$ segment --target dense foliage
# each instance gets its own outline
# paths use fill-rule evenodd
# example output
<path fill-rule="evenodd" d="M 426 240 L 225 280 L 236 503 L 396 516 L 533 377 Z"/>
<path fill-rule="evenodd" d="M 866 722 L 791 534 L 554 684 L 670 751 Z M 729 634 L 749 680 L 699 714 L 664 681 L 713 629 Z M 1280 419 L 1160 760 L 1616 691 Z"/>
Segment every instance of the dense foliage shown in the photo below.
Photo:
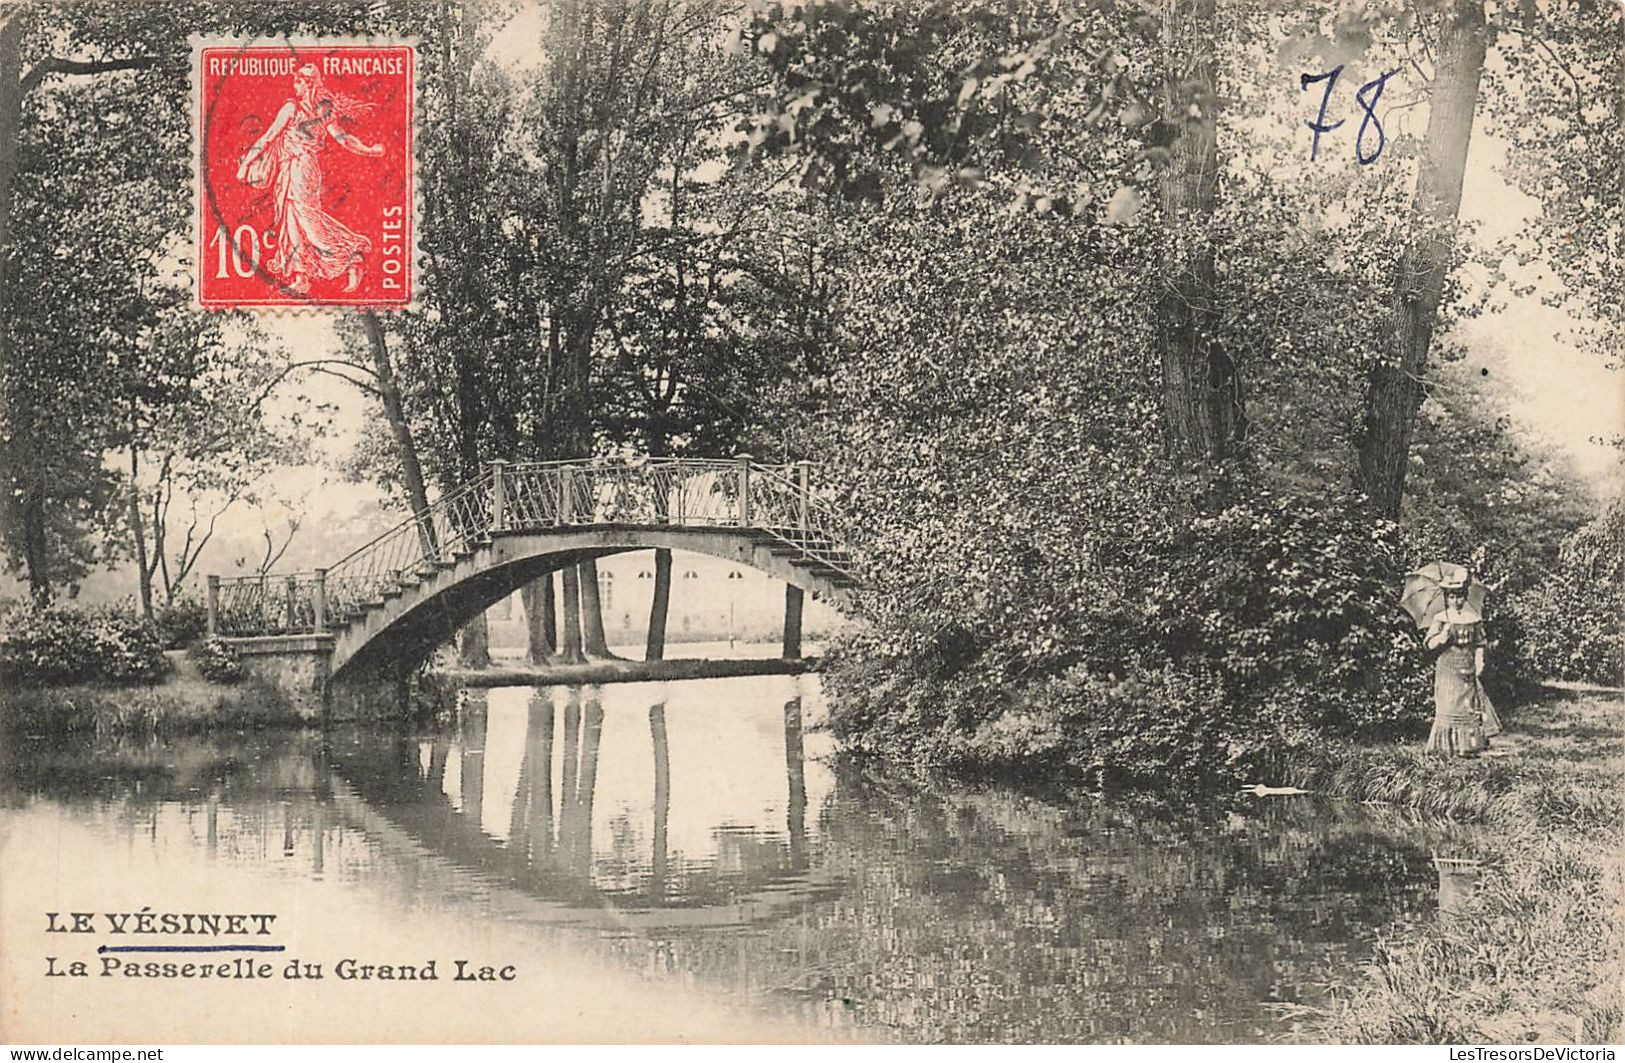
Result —
<path fill-rule="evenodd" d="M 1562 678 L 1625 687 L 1625 636 L 1621 618 L 1625 616 L 1625 504 L 1616 502 L 1601 516 L 1565 542 L 1559 562 L 1509 599 L 1506 610 L 1507 628 L 1518 639 L 1507 655 L 1507 664 L 1517 675 L 1534 679 Z"/>
<path fill-rule="evenodd" d="M 159 630 L 149 621 L 115 609 L 89 611 L 63 607 L 14 606 L 0 620 L 0 682 L 24 686 L 90 682 L 147 683 L 160 679 L 169 668 Z"/>
<path fill-rule="evenodd" d="M 225 640 L 218 638 L 210 638 L 194 643 L 188 654 L 206 680 L 217 683 L 228 684 L 239 682 L 245 675 L 240 654 Z"/>
<path fill-rule="evenodd" d="M 207 623 L 207 610 L 203 600 L 187 595 L 167 603 L 156 611 L 154 619 L 165 649 L 184 649 L 194 644 L 205 634 Z"/>
<path fill-rule="evenodd" d="M 869 600 L 871 626 L 838 648 L 829 675 L 839 732 L 857 749 L 930 763 L 1002 768 L 1041 763 L 1158 782 L 1246 775 L 1280 750 L 1338 733 L 1367 736 L 1423 732 L 1431 715 L 1431 662 L 1395 601 L 1404 571 L 1436 557 L 1467 562 L 1493 590 L 1490 620 L 1499 689 L 1535 670 L 1543 677 L 1585 674 L 1595 651 L 1541 649 L 1548 628 L 1586 628 L 1580 620 L 1527 623 L 1526 595 L 1554 594 L 1546 573 L 1596 503 L 1559 455 L 1535 443 L 1507 410 L 1500 349 L 1469 349 L 1449 329 L 1480 310 L 1461 271 L 1449 274 L 1425 328 L 1438 334 L 1415 410 L 1384 419 L 1409 431 L 1404 507 L 1363 495 L 1374 376 L 1393 356 L 1381 322 L 1408 282 L 1394 260 L 1427 151 L 1398 112 L 1382 165 L 1296 164 L 1300 147 L 1281 126 L 1283 70 L 1321 58 L 1398 65 L 1415 37 L 1440 32 L 1436 12 L 1394 22 L 1311 16 L 1283 42 L 1239 7 L 1203 14 L 1227 32 L 1217 168 L 1225 194 L 1208 217 L 1193 216 L 1163 180 L 1162 200 L 1115 210 L 1117 181 L 1148 190 L 1166 157 L 1134 85 L 1155 83 L 1164 57 L 1135 21 L 1080 24 L 1045 40 L 1003 41 L 998 23 L 906 4 L 907 16 L 815 8 L 768 7 L 754 41 L 783 79 L 779 124 L 752 147 L 790 152 L 804 133 L 816 166 L 845 157 L 844 179 L 892 183 L 844 212 L 844 240 L 829 269 L 838 358 L 819 407 L 792 442 L 849 472 L 853 535 L 880 591 Z M 1246 448 L 1196 462 L 1171 438 L 1170 408 L 1186 401 L 1170 359 L 1167 242 L 1177 237 L 1213 255 L 1210 317 L 1193 321 L 1241 380 Z M 975 111 L 1014 94 L 1024 140 L 1046 150 L 1016 159 Z M 974 57 L 1008 45 L 1035 61 L 991 96 Z M 1080 190 L 1065 210 L 1019 193 L 1042 181 Z M 921 107 L 915 135 L 887 139 L 888 123 L 904 111 L 896 96 Z M 974 168 L 974 180 L 932 181 L 932 158 Z M 1094 70 L 1078 68 L 1085 38 L 1114 47 Z M 1465 232 L 1457 248 L 1432 248 L 1455 268 L 1472 244 Z M 900 19 L 936 29 L 902 36 L 879 27 Z M 828 42 L 874 33 L 863 56 Z"/>
<path fill-rule="evenodd" d="M 1117 262 L 1133 261 L 1135 240 L 1113 230 L 1060 228 L 1029 215 L 986 215 L 964 204 L 914 216 L 898 211 L 868 220 L 847 259 L 843 309 L 847 339 L 820 442 L 852 476 L 853 530 L 881 585 L 868 628 L 849 637 L 829 673 L 839 732 L 861 750 L 911 753 L 921 760 L 1011 766 L 1036 759 L 1132 777 L 1210 777 L 1330 727 L 1360 733 L 1403 732 L 1427 721 L 1425 662 L 1391 596 L 1408 562 L 1397 526 L 1370 517 L 1350 491 L 1242 465 L 1209 477 L 1178 473 L 1162 462 L 1150 360 L 1135 339 L 1143 306 Z"/>

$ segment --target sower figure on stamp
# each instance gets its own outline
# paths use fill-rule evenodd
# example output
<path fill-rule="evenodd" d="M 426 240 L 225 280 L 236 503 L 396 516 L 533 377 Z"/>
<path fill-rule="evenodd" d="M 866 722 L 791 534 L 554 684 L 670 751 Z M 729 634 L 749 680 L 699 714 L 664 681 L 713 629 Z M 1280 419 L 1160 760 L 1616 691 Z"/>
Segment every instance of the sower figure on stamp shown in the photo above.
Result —
<path fill-rule="evenodd" d="M 1485 591 L 1481 584 L 1474 584 L 1464 566 L 1436 561 L 1409 574 L 1402 603 L 1423 629 L 1425 647 L 1438 652 L 1435 661 L 1435 718 L 1427 743 L 1427 750 L 1471 758 L 1489 746 L 1489 738 L 1501 732 L 1501 723 L 1481 681 L 1486 653 L 1482 613 Z"/>
<path fill-rule="evenodd" d="M 312 277 L 328 280 L 347 274 L 344 292 L 354 291 L 360 283 L 364 258 L 372 248 L 371 241 L 338 221 L 323 208 L 323 180 L 320 156 L 328 137 L 345 149 L 362 157 L 377 157 L 383 154 L 383 145 L 366 145 L 338 124 L 367 112 L 371 106 L 326 89 L 316 66 L 306 63 L 293 74 L 294 96 L 282 106 L 271 125 L 243 155 L 236 176 L 256 187 L 272 187 L 275 251 L 266 268 L 296 294 L 308 294 Z"/>

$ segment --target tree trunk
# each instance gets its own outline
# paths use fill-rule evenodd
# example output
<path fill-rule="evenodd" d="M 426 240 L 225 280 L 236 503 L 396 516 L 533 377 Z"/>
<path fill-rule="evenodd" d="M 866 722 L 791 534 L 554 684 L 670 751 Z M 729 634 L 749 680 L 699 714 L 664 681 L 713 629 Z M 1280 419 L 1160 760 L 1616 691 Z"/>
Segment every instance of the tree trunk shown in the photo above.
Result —
<path fill-rule="evenodd" d="M 469 668 L 485 668 L 490 666 L 491 660 L 489 652 L 489 633 L 486 613 L 482 611 L 465 625 L 460 634 L 459 660 L 462 666 Z"/>
<path fill-rule="evenodd" d="M 577 565 L 567 563 L 561 570 L 561 591 L 564 623 L 562 640 L 558 647 L 559 660 L 564 663 L 579 663 L 584 661 L 579 590 L 580 582 Z"/>
<path fill-rule="evenodd" d="M 654 584 L 646 640 L 646 660 L 663 660 L 669 609 L 672 562 L 671 550 L 658 547 L 654 552 Z"/>
<path fill-rule="evenodd" d="M 1239 368 L 1220 343 L 1214 254 L 1211 227 L 1216 202 L 1218 174 L 1216 116 L 1215 0 L 1169 0 L 1163 35 L 1169 75 L 1164 97 L 1164 119 L 1176 129 L 1169 161 L 1159 178 L 1164 230 L 1162 265 L 1155 298 L 1156 336 L 1163 373 L 1162 416 L 1166 449 L 1176 462 L 1206 465 L 1241 453 L 1246 431 Z M 1193 101 L 1201 108 L 1200 118 L 1188 115 Z"/>
<path fill-rule="evenodd" d="M 22 523 L 25 564 L 28 575 L 31 595 L 36 604 L 43 605 L 50 603 L 53 595 L 49 573 L 49 553 L 44 488 L 38 468 L 30 468 L 27 473 L 27 484 L 22 501 Z"/>
<path fill-rule="evenodd" d="M 414 515 L 418 517 L 420 545 L 426 557 L 437 556 L 437 545 L 431 520 L 426 517 L 429 506 L 424 475 L 409 424 L 404 413 L 404 405 L 389 355 L 385 330 L 376 312 L 369 310 L 360 315 L 368 340 L 382 404 L 394 438 L 402 470 L 402 480 Z"/>
<path fill-rule="evenodd" d="M 583 650 L 589 658 L 611 659 L 615 657 L 608 649 L 603 620 L 596 558 L 586 558 L 578 563 L 579 571 Z"/>
<path fill-rule="evenodd" d="M 17 484 L 7 484 L 5 504 L 17 506 L 16 517 L 21 529 L 24 561 L 33 600 L 42 605 L 51 599 L 44 487 L 39 455 L 27 453 L 30 439 L 11 416 L 13 344 L 11 322 L 12 218 L 20 153 L 19 145 L 22 98 L 22 41 L 27 16 L 23 10 L 13 10 L 0 23 L 0 423 L 9 426 L 14 434 L 7 460 Z"/>
<path fill-rule="evenodd" d="M 9 281 L 12 254 L 11 239 L 15 183 L 19 160 L 20 117 L 22 98 L 22 67 L 21 47 L 25 18 L 22 11 L 12 11 L 0 25 L 0 424 L 11 424 L 7 417 L 10 397 L 11 335 L 10 286 Z"/>
<path fill-rule="evenodd" d="M 545 664 L 556 651 L 556 627 L 554 615 L 553 575 L 549 573 L 526 585 L 521 592 L 527 627 L 527 660 L 534 664 Z"/>
<path fill-rule="evenodd" d="M 792 584 L 786 584 L 784 621 L 782 637 L 782 656 L 786 659 L 799 659 L 802 654 L 802 634 L 804 602 L 804 591 Z"/>
<path fill-rule="evenodd" d="M 1409 240 L 1401 256 L 1383 361 L 1369 371 L 1364 421 L 1359 441 L 1359 469 L 1362 486 L 1378 512 L 1393 519 L 1399 516 L 1416 416 L 1422 400 L 1427 355 L 1453 253 L 1462 188 L 1487 41 L 1483 0 L 1454 0 L 1443 12 L 1429 104 L 1429 120 L 1410 215 Z"/>
<path fill-rule="evenodd" d="M 152 571 L 148 562 L 148 552 L 141 504 L 142 500 L 139 485 L 139 448 L 133 445 L 129 448 L 130 490 L 128 509 L 137 567 L 139 588 L 143 616 L 149 620 L 153 619 Z"/>

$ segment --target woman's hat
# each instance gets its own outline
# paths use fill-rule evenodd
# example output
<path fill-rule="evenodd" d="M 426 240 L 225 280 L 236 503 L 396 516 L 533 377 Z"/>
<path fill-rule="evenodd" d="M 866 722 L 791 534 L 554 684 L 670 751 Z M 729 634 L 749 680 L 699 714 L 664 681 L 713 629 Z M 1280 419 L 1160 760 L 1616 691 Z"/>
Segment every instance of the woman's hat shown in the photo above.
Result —
<path fill-rule="evenodd" d="M 1439 582 L 1439 586 L 1446 590 L 1455 590 L 1464 589 L 1470 581 L 1468 573 L 1464 570 L 1458 571 L 1446 571 Z"/>

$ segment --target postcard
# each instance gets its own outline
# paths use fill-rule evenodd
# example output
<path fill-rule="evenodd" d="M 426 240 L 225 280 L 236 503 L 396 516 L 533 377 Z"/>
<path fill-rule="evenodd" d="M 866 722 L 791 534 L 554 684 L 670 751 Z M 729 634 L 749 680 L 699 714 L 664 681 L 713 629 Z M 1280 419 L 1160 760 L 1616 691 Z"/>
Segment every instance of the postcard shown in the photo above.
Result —
<path fill-rule="evenodd" d="M 582 0 L 176 5 L 36 1 L 0 10 L 0 1040 L 13 1045 L 567 1044 L 1569 1044 L 1608 1060 L 1622 1035 L 1625 506 L 1622 502 L 1625 6 L 1612 0 L 1277 4 Z"/>

